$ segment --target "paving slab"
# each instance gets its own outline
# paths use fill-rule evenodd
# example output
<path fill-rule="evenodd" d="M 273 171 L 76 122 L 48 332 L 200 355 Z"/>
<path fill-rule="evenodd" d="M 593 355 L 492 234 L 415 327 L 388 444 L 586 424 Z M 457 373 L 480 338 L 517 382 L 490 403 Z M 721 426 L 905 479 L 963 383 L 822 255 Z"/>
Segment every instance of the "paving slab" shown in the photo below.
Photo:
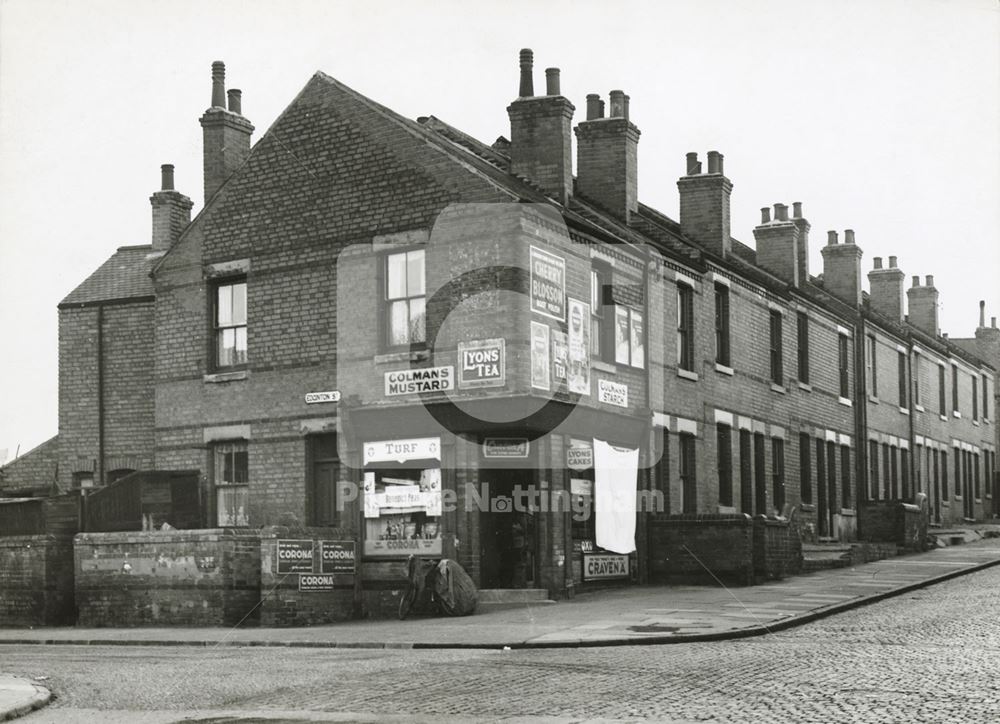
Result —
<path fill-rule="evenodd" d="M 639 586 L 582 594 L 554 605 L 527 602 L 516 607 L 483 611 L 465 618 L 413 617 L 405 621 L 389 620 L 346 622 L 334 625 L 298 628 L 85 628 L 0 629 L 0 643 L 228 646 L 286 646 L 364 648 L 526 648 L 535 647 L 680 643 L 763 635 L 1000 563 L 1000 539 L 990 538 L 958 547 L 950 547 L 843 568 L 816 571 L 763 586 L 735 588 L 716 586 Z"/>
<path fill-rule="evenodd" d="M 51 695 L 48 689 L 25 678 L 8 674 L 0 673 L 0 721 L 8 721 L 27 714 L 46 705 L 51 700 Z"/>

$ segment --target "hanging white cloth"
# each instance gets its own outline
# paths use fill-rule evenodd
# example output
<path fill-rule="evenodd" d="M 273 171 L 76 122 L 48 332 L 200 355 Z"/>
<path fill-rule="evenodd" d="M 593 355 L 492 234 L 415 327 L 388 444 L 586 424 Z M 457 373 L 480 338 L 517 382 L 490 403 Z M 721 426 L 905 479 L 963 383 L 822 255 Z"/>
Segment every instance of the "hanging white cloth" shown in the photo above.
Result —
<path fill-rule="evenodd" d="M 620 554 L 627 554 L 635 551 L 636 500 L 638 464 L 638 449 L 620 448 L 595 438 L 593 443 L 595 480 L 594 491 L 594 502 L 596 541 L 598 547 Z"/>

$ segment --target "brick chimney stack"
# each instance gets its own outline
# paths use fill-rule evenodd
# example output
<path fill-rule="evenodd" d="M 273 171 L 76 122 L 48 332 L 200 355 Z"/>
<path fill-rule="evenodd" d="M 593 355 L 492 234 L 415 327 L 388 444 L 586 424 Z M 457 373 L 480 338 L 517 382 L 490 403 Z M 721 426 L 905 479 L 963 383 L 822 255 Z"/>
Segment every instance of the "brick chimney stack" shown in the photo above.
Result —
<path fill-rule="evenodd" d="M 696 153 L 687 153 L 686 175 L 677 181 L 680 197 L 680 221 L 683 234 L 708 250 L 722 257 L 729 255 L 731 250 L 730 200 L 733 184 L 724 174 L 723 166 L 724 156 L 716 151 L 709 151 L 708 156 L 708 172 L 704 175 Z"/>
<path fill-rule="evenodd" d="M 161 167 L 161 190 L 154 192 L 150 198 L 152 209 L 152 246 L 154 252 L 165 252 L 173 245 L 190 222 L 190 215 L 193 204 L 190 198 L 174 190 L 174 165 L 164 163 Z"/>
<path fill-rule="evenodd" d="M 597 204 L 627 222 L 630 215 L 638 210 L 637 180 L 637 146 L 641 132 L 629 119 L 629 97 L 622 90 L 612 90 L 609 95 L 609 116 L 604 118 L 604 105 L 597 94 L 588 95 L 587 119 L 576 126 L 577 148 L 577 176 L 575 193 Z"/>
<path fill-rule="evenodd" d="M 903 291 L 905 275 L 902 270 L 897 267 L 897 257 L 889 256 L 889 268 L 882 268 L 882 259 L 878 257 L 874 258 L 874 269 L 868 273 L 870 288 L 870 307 L 883 316 L 895 322 L 903 322 Z"/>
<path fill-rule="evenodd" d="M 810 223 L 802 216 L 802 202 L 793 202 L 793 209 L 792 220 L 799 231 L 799 242 L 797 248 L 797 255 L 798 281 L 800 285 L 809 282 L 809 261 L 808 234 L 811 227 Z"/>
<path fill-rule="evenodd" d="M 912 287 L 906 291 L 908 302 L 908 322 L 915 327 L 935 337 L 939 335 L 938 308 L 939 292 L 934 286 L 934 279 L 932 275 L 926 275 L 926 286 L 920 286 L 920 276 L 914 276 L 912 280 Z"/>
<path fill-rule="evenodd" d="M 799 286 L 802 280 L 799 274 L 800 253 L 799 248 L 801 243 L 799 219 L 789 220 L 787 206 L 783 204 L 774 204 L 774 220 L 770 219 L 770 209 L 762 208 L 762 221 L 753 231 L 756 243 L 758 265 L 792 285 Z M 796 202 L 795 211 L 801 216 L 801 204 Z M 802 220 L 808 229 L 808 222 Z"/>
<path fill-rule="evenodd" d="M 823 282 L 825 290 L 854 307 L 860 306 L 862 296 L 860 262 L 863 252 L 855 243 L 854 230 L 845 230 L 845 244 L 838 243 L 838 233 L 831 230 L 828 234 L 828 241 L 821 251 L 824 263 Z M 877 259 L 877 263 L 881 265 L 881 259 Z"/>
<path fill-rule="evenodd" d="M 250 140 L 254 127 L 241 113 L 241 91 L 234 89 L 228 93 L 229 107 L 226 107 L 227 94 L 225 90 L 225 67 L 223 62 L 215 61 L 212 65 L 212 105 L 203 115 L 200 120 L 203 130 L 204 190 L 206 204 L 227 179 L 243 164 L 250 152 Z"/>
<path fill-rule="evenodd" d="M 510 104 L 507 109 L 511 125 L 510 157 L 512 173 L 526 178 L 565 205 L 572 191 L 572 167 L 571 128 L 574 106 L 560 94 L 559 68 L 546 69 L 546 96 L 535 96 L 533 88 L 533 52 L 524 48 L 520 53 L 520 74 L 519 97 Z"/>
<path fill-rule="evenodd" d="M 997 326 L 997 320 L 995 316 L 991 317 L 990 326 L 986 326 L 985 301 L 981 299 L 979 325 L 975 331 L 975 335 L 980 355 L 983 359 L 989 362 L 995 367 L 1000 366 L 1000 330 Z M 997 394 L 998 416 L 1000 416 L 1000 393 Z M 995 383 L 1000 385 L 1000 375 Z"/>

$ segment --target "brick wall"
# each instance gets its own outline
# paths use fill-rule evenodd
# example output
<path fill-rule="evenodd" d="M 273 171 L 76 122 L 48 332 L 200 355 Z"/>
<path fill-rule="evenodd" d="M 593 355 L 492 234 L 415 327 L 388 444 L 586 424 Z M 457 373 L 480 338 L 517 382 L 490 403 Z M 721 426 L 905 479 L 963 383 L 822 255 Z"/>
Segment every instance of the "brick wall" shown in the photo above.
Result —
<path fill-rule="evenodd" d="M 802 554 L 801 539 L 796 528 L 792 527 L 788 521 L 755 517 L 753 521 L 753 549 L 755 582 L 759 583 L 767 580 L 780 579 L 800 573 L 802 565 Z"/>
<path fill-rule="evenodd" d="M 57 480 L 59 453 L 59 437 L 55 436 L 0 468 L 0 495 L 7 491 L 17 491 L 49 489 Z"/>
<path fill-rule="evenodd" d="M 323 540 L 332 541 L 352 540 L 353 536 L 342 530 L 330 528 L 301 528 L 267 527 L 261 531 L 261 543 L 260 552 L 262 603 L 260 609 L 260 625 L 265 627 L 280 626 L 297 626 L 327 624 L 352 618 L 355 612 L 354 591 L 355 575 L 336 574 L 333 591 L 304 591 L 299 589 L 299 574 L 279 574 L 277 567 L 277 540 L 282 539 L 309 540 L 314 541 L 313 573 L 321 573 L 320 549 L 319 542 Z"/>
<path fill-rule="evenodd" d="M 925 550 L 928 527 L 927 511 L 925 507 L 893 501 L 878 501 L 864 505 L 862 509 L 862 540 L 869 542 L 890 542 L 910 550 Z"/>
<path fill-rule="evenodd" d="M 715 578 L 732 585 L 750 585 L 754 582 L 753 531 L 751 517 L 744 515 L 705 515 L 658 516 L 649 523 L 650 538 L 649 579 L 655 583 L 697 583 L 716 586 Z"/>
<path fill-rule="evenodd" d="M 259 532 L 227 530 L 200 530 L 194 531 L 107 533 L 79 534 L 75 540 L 75 587 L 80 626 L 212 626 L 253 625 L 258 624 L 261 568 Z"/>
<path fill-rule="evenodd" d="M 73 541 L 71 536 L 34 535 L 26 536 L 0 537 L 0 626 L 72 625 L 75 621 L 74 592 Z"/>

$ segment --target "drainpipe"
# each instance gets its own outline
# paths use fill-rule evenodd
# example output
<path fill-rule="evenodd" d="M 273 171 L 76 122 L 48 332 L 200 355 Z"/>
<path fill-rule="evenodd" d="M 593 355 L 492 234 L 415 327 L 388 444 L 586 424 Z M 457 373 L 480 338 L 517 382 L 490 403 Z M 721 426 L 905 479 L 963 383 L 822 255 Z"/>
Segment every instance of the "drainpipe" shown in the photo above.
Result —
<path fill-rule="evenodd" d="M 915 398 L 914 394 L 916 382 L 913 373 L 913 339 L 908 334 L 907 345 L 908 350 L 907 359 L 908 390 L 908 407 L 909 411 L 908 420 L 909 454 L 910 500 L 905 502 L 916 502 L 917 467 L 918 463 L 915 442 Z"/>
<path fill-rule="evenodd" d="M 857 536 L 860 540 L 863 526 L 863 503 L 868 502 L 867 483 L 868 460 L 867 419 L 867 379 L 865 363 L 866 327 L 863 313 L 860 309 L 856 312 L 854 353 L 855 379 L 855 436 L 856 444 L 855 465 L 856 480 L 855 503 L 857 526 Z"/>

